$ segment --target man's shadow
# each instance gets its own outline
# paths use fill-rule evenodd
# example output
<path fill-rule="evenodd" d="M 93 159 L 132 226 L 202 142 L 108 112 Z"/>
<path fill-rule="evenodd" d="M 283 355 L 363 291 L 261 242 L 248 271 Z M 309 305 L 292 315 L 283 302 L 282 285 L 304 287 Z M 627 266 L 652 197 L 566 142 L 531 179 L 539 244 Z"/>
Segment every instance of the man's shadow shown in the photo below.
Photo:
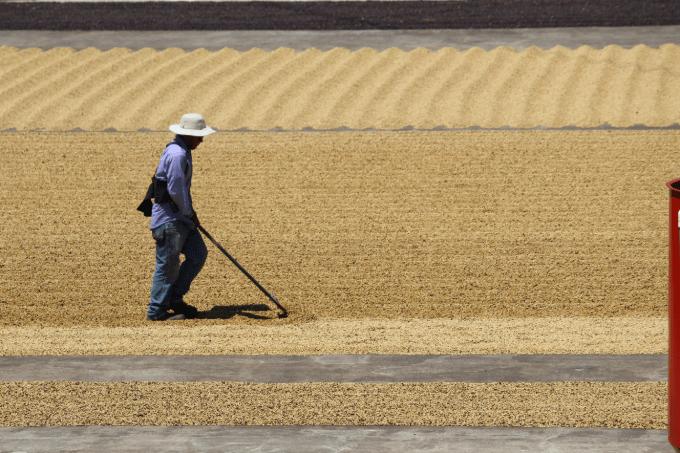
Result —
<path fill-rule="evenodd" d="M 261 320 L 268 319 L 275 319 L 275 317 L 263 316 L 250 312 L 256 312 L 271 311 L 270 307 L 264 304 L 249 304 L 247 305 L 223 306 L 216 305 L 207 311 L 199 311 L 196 317 L 198 319 L 230 319 L 237 315 L 246 317 L 252 319 L 257 319 Z"/>

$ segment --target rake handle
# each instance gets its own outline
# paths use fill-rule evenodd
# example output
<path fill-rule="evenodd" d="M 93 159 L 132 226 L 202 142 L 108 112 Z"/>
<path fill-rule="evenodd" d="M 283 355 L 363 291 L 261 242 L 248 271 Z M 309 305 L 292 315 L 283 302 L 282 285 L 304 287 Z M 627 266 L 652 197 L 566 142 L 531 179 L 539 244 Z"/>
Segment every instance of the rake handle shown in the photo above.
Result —
<path fill-rule="evenodd" d="M 275 296 L 268 291 L 222 246 L 217 242 L 203 226 L 199 224 L 197 227 L 199 231 L 203 233 L 237 268 L 250 279 L 251 282 L 262 292 L 282 311 L 282 315 L 287 316 L 287 311 L 278 301 Z"/>

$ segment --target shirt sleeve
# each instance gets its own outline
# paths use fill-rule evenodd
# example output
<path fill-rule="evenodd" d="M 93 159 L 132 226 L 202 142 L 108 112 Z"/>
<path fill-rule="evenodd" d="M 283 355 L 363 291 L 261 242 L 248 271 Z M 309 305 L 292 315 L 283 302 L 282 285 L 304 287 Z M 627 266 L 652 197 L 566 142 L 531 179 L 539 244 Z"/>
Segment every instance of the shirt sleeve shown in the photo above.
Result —
<path fill-rule="evenodd" d="M 182 153 L 173 153 L 169 156 L 169 164 L 167 170 L 167 185 L 168 193 L 179 209 L 179 213 L 190 218 L 193 214 L 193 209 L 184 171 L 187 165 L 187 157 Z"/>

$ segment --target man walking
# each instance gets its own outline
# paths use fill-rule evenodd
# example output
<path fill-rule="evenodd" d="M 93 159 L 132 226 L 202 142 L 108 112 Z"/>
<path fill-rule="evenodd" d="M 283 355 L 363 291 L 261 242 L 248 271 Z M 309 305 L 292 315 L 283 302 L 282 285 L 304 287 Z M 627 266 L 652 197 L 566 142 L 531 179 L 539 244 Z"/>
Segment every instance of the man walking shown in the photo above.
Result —
<path fill-rule="evenodd" d="M 154 203 L 152 207 L 150 228 L 156 243 L 156 267 L 153 275 L 150 300 L 146 319 L 156 321 L 182 319 L 196 317 L 198 310 L 184 301 L 183 296 L 189 291 L 191 283 L 200 271 L 207 257 L 207 248 L 198 230 L 199 220 L 193 208 L 190 189 L 192 177 L 192 150 L 196 149 L 204 137 L 216 131 L 208 127 L 200 114 L 189 113 L 182 116 L 179 124 L 170 125 L 169 129 L 176 134 L 175 139 L 167 145 L 161 156 L 153 181 L 153 193 Z M 180 267 L 180 253 L 186 256 Z"/>

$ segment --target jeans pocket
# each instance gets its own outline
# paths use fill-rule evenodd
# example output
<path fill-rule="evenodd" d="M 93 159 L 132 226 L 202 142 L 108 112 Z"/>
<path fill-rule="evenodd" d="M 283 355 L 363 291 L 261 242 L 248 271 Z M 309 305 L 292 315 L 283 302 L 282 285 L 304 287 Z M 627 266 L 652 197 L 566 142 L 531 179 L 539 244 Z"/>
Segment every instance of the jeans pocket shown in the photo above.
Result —
<path fill-rule="evenodd" d="M 184 239 L 185 241 L 186 236 L 179 225 L 171 224 L 164 230 L 164 240 L 169 253 L 174 254 L 179 254 L 182 250 Z"/>
<path fill-rule="evenodd" d="M 159 228 L 156 228 L 151 231 L 153 239 L 155 240 L 158 245 L 162 245 L 165 241 L 165 228 L 161 227 L 157 227 Z"/>

